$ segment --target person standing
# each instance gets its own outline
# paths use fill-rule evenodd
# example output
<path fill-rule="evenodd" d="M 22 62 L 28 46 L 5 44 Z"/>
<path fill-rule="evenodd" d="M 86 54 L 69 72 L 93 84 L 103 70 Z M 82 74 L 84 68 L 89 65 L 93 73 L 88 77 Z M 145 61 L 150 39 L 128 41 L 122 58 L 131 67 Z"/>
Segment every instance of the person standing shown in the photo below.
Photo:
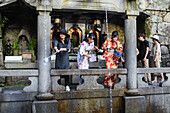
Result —
<path fill-rule="evenodd" d="M 118 39 L 119 34 L 118 33 L 117 31 L 113 31 L 112 33 L 112 37 L 111 39 L 107 39 L 102 46 L 102 48 L 105 52 L 103 57 L 105 57 L 106 61 L 105 59 L 106 63 L 106 69 L 114 69 L 118 68 L 118 62 L 119 58 L 114 57 L 115 55 L 114 56 L 115 51 L 119 51 L 121 54 L 122 49 L 123 49 L 122 45 Z M 109 85 L 107 86 L 111 87 L 115 84 L 116 80 L 117 79 L 116 74 L 109 74 L 111 73 L 107 74 L 106 73 L 105 78 L 104 85 Z"/>
<path fill-rule="evenodd" d="M 160 46 L 159 37 L 158 35 L 154 35 L 154 36 L 149 37 L 152 38 L 153 42 L 153 45 L 151 51 L 151 56 L 153 62 L 154 60 L 154 67 L 160 68 L 161 56 L 161 50 Z M 157 76 L 160 74 L 158 73 L 153 74 L 155 75 L 153 83 L 157 83 Z M 164 76 L 163 73 L 160 73 L 162 78 L 161 82 L 165 81 L 164 80 Z"/>
<path fill-rule="evenodd" d="M 69 36 L 66 31 L 65 29 L 61 29 L 59 33 L 59 37 L 56 38 L 58 39 L 54 41 L 54 48 L 56 52 L 59 52 L 56 54 L 55 67 L 57 69 L 70 69 L 69 59 L 69 55 L 68 51 L 70 50 L 70 45 Z M 69 76 L 67 75 L 63 76 L 60 77 L 66 78 L 65 79 L 65 83 L 66 89 L 70 89 L 69 86 Z"/>
<path fill-rule="evenodd" d="M 84 39 L 85 40 L 81 43 L 77 58 L 78 68 L 79 69 L 89 69 L 89 58 L 93 58 L 92 57 L 89 53 L 89 52 L 97 49 L 97 48 L 94 44 L 94 39 L 96 38 L 94 34 L 92 33 L 90 33 L 88 37 Z M 80 80 L 80 84 L 82 84 L 82 80 L 79 75 Z"/>
<path fill-rule="evenodd" d="M 138 56 L 139 59 L 140 67 L 149 68 L 149 62 L 150 56 L 149 51 L 150 51 L 149 47 L 149 43 L 145 38 L 145 37 L 144 33 L 139 33 L 139 34 L 138 38 L 140 42 L 139 51 L 139 58 Z M 144 77 L 144 81 L 150 85 L 152 84 L 151 81 L 151 74 L 149 73 L 145 73 Z"/>

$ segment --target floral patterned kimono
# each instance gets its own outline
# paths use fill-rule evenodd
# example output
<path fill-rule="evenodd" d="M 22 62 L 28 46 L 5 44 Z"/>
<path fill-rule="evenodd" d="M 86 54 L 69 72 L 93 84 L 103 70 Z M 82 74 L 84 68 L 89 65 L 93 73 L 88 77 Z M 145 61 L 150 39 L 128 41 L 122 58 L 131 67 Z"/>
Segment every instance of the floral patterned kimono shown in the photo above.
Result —
<path fill-rule="evenodd" d="M 90 51 L 93 47 L 94 49 L 94 42 L 89 44 L 90 43 L 88 43 L 85 41 L 84 40 L 80 46 L 80 48 L 77 59 L 78 65 L 78 69 L 89 69 L 89 65 L 88 58 L 87 56 L 83 56 L 84 53 L 88 53 L 88 51 Z"/>
<path fill-rule="evenodd" d="M 113 51 L 113 52 L 108 52 L 106 49 L 104 55 L 103 57 L 105 57 L 106 61 L 106 69 L 114 69 L 118 68 L 118 66 L 116 62 L 118 62 L 119 59 L 114 57 L 114 49 L 115 50 L 121 52 L 123 48 L 122 45 L 119 40 L 117 40 L 119 48 L 118 50 L 115 42 L 112 42 L 112 39 L 107 39 L 104 43 L 102 47 L 103 51 L 105 47 L 106 48 L 107 48 L 108 44 L 110 46 L 110 50 Z M 114 78 L 115 74 L 106 74 L 105 77 L 104 85 L 107 85 L 111 87 L 113 86 L 116 80 L 115 76 Z"/>

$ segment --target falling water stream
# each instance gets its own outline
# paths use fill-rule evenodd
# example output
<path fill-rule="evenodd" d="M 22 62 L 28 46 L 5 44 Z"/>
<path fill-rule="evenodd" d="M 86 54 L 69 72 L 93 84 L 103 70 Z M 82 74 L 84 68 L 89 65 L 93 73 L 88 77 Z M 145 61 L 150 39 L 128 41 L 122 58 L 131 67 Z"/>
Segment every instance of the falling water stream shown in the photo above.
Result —
<path fill-rule="evenodd" d="M 44 31 L 45 43 L 47 40 L 47 27 L 46 22 L 47 24 L 47 19 L 46 15 L 48 14 L 46 14 L 47 8 L 47 0 L 44 0 L 44 13 L 45 11 L 44 18 Z M 107 35 L 107 39 L 109 39 L 108 26 L 108 20 L 107 13 L 106 0 L 105 1 L 105 7 L 106 21 L 106 25 Z M 110 96 L 110 113 L 112 113 L 112 86 L 110 86 L 109 94 Z M 45 51 L 47 49 L 47 45 L 45 44 L 44 43 L 45 47 Z M 47 56 L 47 52 L 45 52 L 45 58 Z M 48 62 L 46 58 L 45 59 L 45 63 L 47 63 Z M 110 78 L 110 82 L 111 84 L 111 80 Z M 111 74 L 110 72 L 109 75 Z M 49 58 L 48 56 L 47 58 Z"/>
<path fill-rule="evenodd" d="M 156 12 L 156 16 L 157 22 L 157 27 L 156 32 L 158 35 L 158 11 L 157 11 Z M 156 1 L 156 10 L 157 10 L 157 4 L 157 0 Z"/>
<path fill-rule="evenodd" d="M 157 4 L 158 4 L 157 0 L 155 1 L 151 0 L 151 5 L 153 2 L 153 7 L 156 15 L 156 19 L 157 23 L 155 24 L 157 24 L 156 28 L 156 32 L 158 35 L 158 17 Z"/>
<path fill-rule="evenodd" d="M 105 7 L 106 21 L 106 25 L 107 35 L 107 39 L 109 39 L 108 25 L 108 19 L 107 14 L 107 10 L 106 1 L 108 0 L 105 0 Z M 110 94 L 110 113 L 112 113 L 112 86 L 110 85 L 109 96 Z M 110 49 L 109 44 L 107 48 L 109 49 L 109 47 Z M 111 84 L 111 78 L 110 80 L 110 84 Z M 110 73 L 109 74 L 110 76 Z"/>
<path fill-rule="evenodd" d="M 46 26 L 47 22 L 47 0 L 44 0 L 44 12 L 45 12 L 44 16 L 44 20 L 43 27 L 44 25 L 44 30 L 45 44 L 47 40 L 47 24 Z M 45 58 L 44 59 L 44 63 L 45 63 L 49 62 L 51 57 L 57 53 L 59 52 L 56 52 L 51 55 L 47 57 L 47 51 L 46 53 L 47 47 L 47 46 L 48 45 L 44 44 L 45 48 L 45 53 L 44 54 Z"/>
<path fill-rule="evenodd" d="M 110 85 L 109 96 L 110 94 L 110 113 L 112 113 L 112 86 Z M 111 78 L 110 80 L 110 84 L 111 84 Z M 110 73 L 109 74 L 110 76 Z"/>

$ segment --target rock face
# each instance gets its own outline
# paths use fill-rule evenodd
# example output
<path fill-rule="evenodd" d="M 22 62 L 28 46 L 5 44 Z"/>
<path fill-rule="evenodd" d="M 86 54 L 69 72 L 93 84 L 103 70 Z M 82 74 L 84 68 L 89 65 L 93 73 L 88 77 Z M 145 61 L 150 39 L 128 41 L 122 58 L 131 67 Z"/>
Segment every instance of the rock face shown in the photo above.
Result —
<path fill-rule="evenodd" d="M 105 8 L 105 4 L 106 2 L 106 5 L 107 9 L 111 11 L 115 11 L 124 12 L 126 8 L 126 2 L 123 0 L 108 0 L 105 2 L 105 0 L 47 0 L 45 1 L 41 1 L 41 4 L 46 5 L 44 4 L 49 5 L 55 9 L 63 9 L 61 8 L 70 9 L 78 9 L 95 10 L 104 10 Z M 37 6 L 37 3 L 39 3 L 35 0 L 25 0 L 25 2 L 26 2 L 33 6 Z"/>
<path fill-rule="evenodd" d="M 164 16 L 163 21 L 165 22 L 169 22 L 170 24 L 170 13 L 169 12 Z"/>
<path fill-rule="evenodd" d="M 170 15 L 168 7 L 169 7 L 168 2 L 167 0 L 158 1 L 154 0 L 151 0 L 153 1 L 149 3 L 151 4 L 147 6 L 143 12 L 149 15 L 149 16 L 145 22 L 145 31 L 147 38 L 150 35 L 158 34 L 160 39 L 161 48 L 162 52 L 162 59 L 163 63 L 161 63 L 165 66 L 167 66 L 168 60 L 170 55 Z"/>

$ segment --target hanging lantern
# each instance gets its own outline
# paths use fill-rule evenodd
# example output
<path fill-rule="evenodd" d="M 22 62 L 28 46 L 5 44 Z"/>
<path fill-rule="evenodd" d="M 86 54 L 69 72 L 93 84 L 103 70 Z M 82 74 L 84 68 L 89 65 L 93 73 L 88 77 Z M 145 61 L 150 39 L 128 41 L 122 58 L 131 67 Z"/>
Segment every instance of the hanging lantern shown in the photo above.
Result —
<path fill-rule="evenodd" d="M 95 19 L 94 22 L 94 26 L 99 27 L 101 27 L 101 21 L 99 19 Z"/>
<path fill-rule="evenodd" d="M 57 24 L 55 23 L 60 24 L 61 24 L 61 18 L 55 18 L 54 23 Z"/>
<path fill-rule="evenodd" d="M 58 28 L 60 28 L 61 24 L 61 18 L 58 18 L 58 17 L 54 19 L 54 26 Z"/>

